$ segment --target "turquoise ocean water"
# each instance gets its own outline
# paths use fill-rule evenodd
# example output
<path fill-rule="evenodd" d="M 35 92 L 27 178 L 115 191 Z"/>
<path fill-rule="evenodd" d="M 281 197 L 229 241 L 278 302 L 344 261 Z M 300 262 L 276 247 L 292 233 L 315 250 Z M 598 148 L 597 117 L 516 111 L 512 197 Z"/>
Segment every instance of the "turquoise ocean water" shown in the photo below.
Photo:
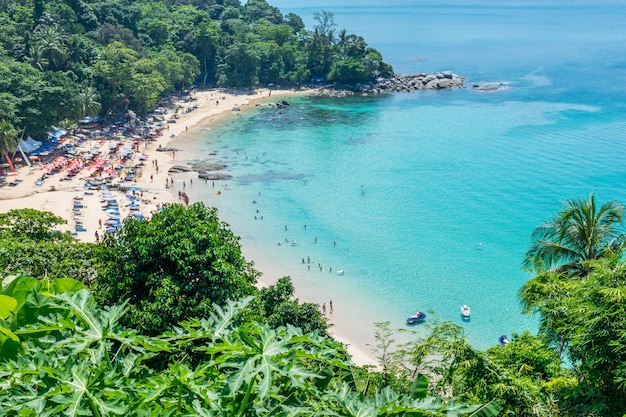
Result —
<path fill-rule="evenodd" d="M 584 197 L 593 191 L 600 200 L 626 200 L 626 4 L 622 1 L 397 1 L 386 2 L 334 0 L 314 2 L 279 0 L 269 2 L 284 11 L 300 14 L 311 28 L 314 11 L 333 11 L 337 28 L 363 35 L 399 73 L 451 70 L 467 78 L 466 84 L 501 81 L 508 89 L 487 94 L 469 89 L 341 99 L 302 97 L 290 100 L 291 106 L 282 111 L 260 107 L 180 140 L 185 150 L 183 158 L 225 162 L 234 179 L 215 185 L 196 182 L 188 194 L 220 208 L 220 214 L 255 256 L 255 262 L 290 274 L 309 302 L 334 302 L 335 312 L 354 322 L 353 337 L 373 334 L 373 321 L 388 321 L 403 327 L 405 318 L 419 309 L 463 325 L 472 344 L 482 349 L 497 343 L 498 335 L 536 328 L 535 320 L 522 315 L 516 292 L 529 276 L 520 267 L 532 229 L 557 211 L 566 199 Z M 462 322 L 459 308 L 463 303 L 472 306 L 471 322 Z"/>

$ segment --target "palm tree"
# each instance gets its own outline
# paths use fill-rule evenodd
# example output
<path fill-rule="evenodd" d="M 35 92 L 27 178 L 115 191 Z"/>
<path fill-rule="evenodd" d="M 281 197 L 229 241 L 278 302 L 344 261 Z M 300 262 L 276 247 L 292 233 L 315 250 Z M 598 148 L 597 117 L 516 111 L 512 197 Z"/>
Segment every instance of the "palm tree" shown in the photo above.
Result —
<path fill-rule="evenodd" d="M 99 101 L 100 96 L 96 89 L 90 86 L 85 86 L 81 91 L 79 95 L 81 102 L 81 111 L 82 113 L 81 118 L 87 115 L 87 116 L 94 117 L 98 115 L 102 107 Z"/>
<path fill-rule="evenodd" d="M 47 68 L 49 64 L 48 60 L 44 56 L 43 48 L 40 44 L 35 46 L 31 46 L 26 57 L 25 55 L 25 61 L 33 67 L 38 70 L 43 71 Z"/>
<path fill-rule="evenodd" d="M 58 25 L 46 26 L 39 25 L 35 30 L 35 40 L 34 42 L 42 57 L 46 58 L 49 65 L 53 69 L 60 69 L 64 67 L 68 61 L 69 57 L 67 48 L 68 38 L 65 34 L 62 33 Z"/>
<path fill-rule="evenodd" d="M 622 230 L 622 224 L 624 220 L 624 207 L 621 203 L 614 201 L 607 201 L 599 208 L 593 193 L 586 199 L 573 199 L 568 201 L 562 211 L 556 214 L 554 218 L 535 229 L 531 236 L 533 242 L 526 254 L 526 258 L 523 266 L 528 270 L 538 272 L 546 270 L 553 272 L 563 272 L 570 276 L 584 275 L 589 271 L 585 261 L 595 260 L 604 257 L 607 253 L 619 251 L 626 241 L 626 236 Z"/>
<path fill-rule="evenodd" d="M 80 64 L 85 62 L 88 56 L 87 50 L 88 46 L 84 38 L 81 35 L 73 34 L 67 38 L 67 42 L 66 46 L 67 50 L 67 56 L 69 61 L 74 64 Z"/>

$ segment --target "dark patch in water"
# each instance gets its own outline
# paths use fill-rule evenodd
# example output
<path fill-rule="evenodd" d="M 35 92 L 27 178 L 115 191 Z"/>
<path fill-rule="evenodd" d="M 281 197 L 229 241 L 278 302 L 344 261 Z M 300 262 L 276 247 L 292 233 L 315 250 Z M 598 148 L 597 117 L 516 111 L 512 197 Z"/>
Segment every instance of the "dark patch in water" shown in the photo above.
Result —
<path fill-rule="evenodd" d="M 301 173 L 263 173 L 259 174 L 255 174 L 238 177 L 237 176 L 236 181 L 242 183 L 267 182 L 272 182 L 286 180 L 299 180 L 304 179 L 305 175 Z"/>

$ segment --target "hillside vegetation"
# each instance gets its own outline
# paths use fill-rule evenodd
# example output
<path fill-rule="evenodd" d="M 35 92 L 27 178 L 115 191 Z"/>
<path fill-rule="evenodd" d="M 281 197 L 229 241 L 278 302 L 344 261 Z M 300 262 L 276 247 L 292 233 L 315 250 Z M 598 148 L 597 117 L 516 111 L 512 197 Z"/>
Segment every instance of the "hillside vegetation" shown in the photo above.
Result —
<path fill-rule="evenodd" d="M 332 13 L 322 11 L 315 14 L 316 26 L 306 30 L 301 17 L 291 13 L 285 15 L 264 0 L 250 0 L 243 4 L 238 0 L 60 0 L 0 0 L 0 122 L 5 132 L 11 130 L 36 135 L 54 124 L 68 125 L 88 115 L 92 116 L 112 110 L 129 109 L 141 114 L 152 108 L 162 95 L 194 85 L 204 86 L 242 87 L 273 84 L 290 85 L 309 82 L 313 79 L 352 83 L 371 80 L 392 73 L 392 68 L 383 62 L 380 53 L 368 46 L 362 37 L 336 28 Z"/>

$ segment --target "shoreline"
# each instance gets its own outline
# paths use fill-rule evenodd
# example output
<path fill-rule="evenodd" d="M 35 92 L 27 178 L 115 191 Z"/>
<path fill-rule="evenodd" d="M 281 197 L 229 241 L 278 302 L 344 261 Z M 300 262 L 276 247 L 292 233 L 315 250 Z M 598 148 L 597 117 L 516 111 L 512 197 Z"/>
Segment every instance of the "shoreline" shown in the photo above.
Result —
<path fill-rule="evenodd" d="M 140 151 L 145 157 L 145 163 L 138 171 L 135 180 L 124 185 L 141 190 L 141 215 L 148 217 L 163 203 L 181 203 L 175 192 L 184 189 L 185 182 L 197 178 L 197 172 L 170 174 L 169 170 L 172 166 L 185 163 L 176 159 L 176 152 L 157 151 L 161 147 L 176 148 L 178 140 L 188 134 L 197 134 L 199 129 L 204 129 L 221 120 L 253 108 L 258 102 L 298 95 L 314 94 L 314 89 L 292 90 L 274 90 L 262 89 L 247 93 L 238 94 L 219 89 L 193 91 L 195 110 L 179 115 L 175 123 L 168 123 L 161 136 L 141 147 Z M 85 242 L 96 242 L 105 230 L 106 213 L 103 209 L 103 201 L 100 191 L 89 192 L 79 186 L 81 175 L 75 184 L 63 183 L 59 173 L 45 180 L 45 186 L 36 186 L 41 166 L 19 168 L 15 173 L 9 173 L 6 179 L 21 180 L 17 186 L 0 188 L 1 213 L 12 209 L 31 208 L 44 211 L 49 211 L 66 220 L 67 224 L 57 226 L 57 230 L 70 232 L 79 240 Z M 342 319 L 336 315 L 326 315 L 331 326 L 329 333 L 338 341 L 346 345 L 353 362 L 358 365 L 376 365 L 376 358 L 364 348 L 366 344 L 363 340 L 355 340 L 355 335 L 349 333 L 350 321 L 346 318 Z M 240 243 L 245 257 L 255 263 L 255 267 L 261 274 L 257 286 L 261 287 L 273 284 L 282 276 L 293 275 L 295 271 L 286 274 L 280 273 L 275 266 L 261 262 L 261 254 L 254 247 L 253 243 L 241 238 Z M 306 302 L 313 302 L 305 291 L 295 286 L 296 297 Z M 124 199 L 124 204 L 120 203 L 120 218 L 124 218 L 132 214 Z M 113 196 L 121 200 L 126 193 L 112 190 Z M 173 104 L 183 109 L 186 103 L 179 101 Z M 98 145 L 102 147 L 107 145 L 106 141 L 99 141 Z M 78 215 L 75 202 L 82 206 Z M 166 180 L 172 185 L 166 187 Z"/>

